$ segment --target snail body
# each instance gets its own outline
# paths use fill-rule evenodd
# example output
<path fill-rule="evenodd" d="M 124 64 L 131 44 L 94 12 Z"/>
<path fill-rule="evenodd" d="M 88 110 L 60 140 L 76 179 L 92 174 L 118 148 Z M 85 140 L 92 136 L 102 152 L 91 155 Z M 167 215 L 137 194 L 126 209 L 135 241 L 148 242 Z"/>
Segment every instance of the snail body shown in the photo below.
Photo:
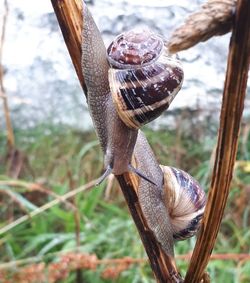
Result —
<path fill-rule="evenodd" d="M 192 234 L 189 223 L 193 221 L 189 219 L 187 224 L 188 232 L 180 232 L 172 223 L 169 206 L 173 203 L 165 200 L 169 197 L 164 191 L 164 182 L 166 182 L 163 171 L 159 165 L 144 135 L 138 128 L 159 116 L 169 105 L 180 88 L 183 80 L 183 72 L 179 61 L 168 54 L 161 39 L 150 32 L 139 34 L 134 31 L 117 37 L 118 46 L 114 40 L 107 52 L 102 39 L 100 33 L 86 5 L 83 2 L 83 16 L 82 69 L 88 91 L 87 100 L 92 119 L 104 154 L 104 162 L 106 170 L 99 182 L 111 173 L 118 175 L 131 171 L 140 176 L 140 182 L 138 190 L 138 200 L 147 223 L 166 254 L 173 256 L 174 252 L 173 247 L 174 238 L 182 238 Z M 132 154 L 136 158 L 136 169 L 131 164 Z M 128 44 L 120 44 L 119 38 L 129 40 Z M 122 52 L 120 47 L 126 47 Z M 198 228 L 196 224 L 194 231 Z M 182 227 L 181 231 L 186 229 Z"/>
<path fill-rule="evenodd" d="M 164 176 L 163 172 L 156 159 L 155 156 L 144 135 L 140 130 L 138 136 L 135 146 L 134 155 L 135 155 L 136 165 L 139 170 L 145 170 L 147 177 L 151 179 L 155 182 L 156 186 L 153 185 L 141 178 L 138 188 L 138 200 L 144 216 L 147 222 L 148 226 L 153 233 L 155 237 L 162 247 L 165 253 L 172 257 L 174 256 L 174 246 L 173 229 L 168 209 L 163 200 L 164 180 Z"/>
<path fill-rule="evenodd" d="M 112 172 L 116 175 L 119 175 L 129 170 L 128 168 L 130 163 L 132 154 L 138 131 L 129 128 L 121 121 L 113 104 L 109 86 L 108 75 L 109 65 L 106 58 L 106 49 L 98 29 L 86 5 L 83 2 L 83 17 L 84 21 L 82 35 L 84 39 L 82 46 L 82 69 L 88 92 L 87 100 L 90 112 L 98 138 L 99 138 L 104 155 L 104 162 L 106 170 L 100 181 Z"/>

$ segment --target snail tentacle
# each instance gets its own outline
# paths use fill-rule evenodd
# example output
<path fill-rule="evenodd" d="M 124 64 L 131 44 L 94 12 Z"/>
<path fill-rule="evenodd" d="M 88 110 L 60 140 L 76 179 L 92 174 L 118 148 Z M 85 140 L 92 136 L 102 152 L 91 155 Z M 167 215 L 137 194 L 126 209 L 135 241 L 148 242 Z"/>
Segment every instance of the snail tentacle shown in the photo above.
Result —
<path fill-rule="evenodd" d="M 128 167 L 128 168 L 130 172 L 134 173 L 135 174 L 143 179 L 148 182 L 155 186 L 156 186 L 156 183 L 146 176 L 141 172 L 138 170 L 138 168 L 133 167 L 130 163 Z"/>
<path fill-rule="evenodd" d="M 96 186 L 100 185 L 112 172 L 112 169 L 109 165 L 104 172 L 98 179 L 96 183 Z"/>
<path fill-rule="evenodd" d="M 141 172 L 136 168 L 134 167 L 130 164 L 128 166 L 128 170 L 126 170 L 135 174 L 151 184 L 156 186 L 156 184 L 151 180 L 147 177 Z M 96 183 L 96 186 L 100 185 L 111 173 L 112 175 L 112 168 L 109 164 L 107 168 L 104 172 L 103 175 L 101 175 L 98 179 Z"/>

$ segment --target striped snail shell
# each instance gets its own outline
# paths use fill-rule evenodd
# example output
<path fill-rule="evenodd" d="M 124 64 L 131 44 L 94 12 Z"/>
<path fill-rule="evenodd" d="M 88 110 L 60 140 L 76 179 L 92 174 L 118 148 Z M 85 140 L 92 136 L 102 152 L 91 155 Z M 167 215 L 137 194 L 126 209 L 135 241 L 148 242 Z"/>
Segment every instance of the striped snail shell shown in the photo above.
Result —
<path fill-rule="evenodd" d="M 163 111 L 167 109 L 173 99 L 180 89 L 182 84 L 184 75 L 181 64 L 175 55 L 170 55 L 161 37 L 148 30 L 139 31 L 137 30 L 132 30 L 118 36 L 107 49 L 107 57 L 111 67 L 109 71 L 109 82 L 113 100 L 119 116 L 128 127 L 137 129 L 147 123 L 160 116 Z"/>
<path fill-rule="evenodd" d="M 164 190 L 163 195 L 164 201 L 169 209 L 169 212 L 172 223 L 173 231 L 173 236 L 175 240 L 184 240 L 191 237 L 196 234 L 200 226 L 204 211 L 206 202 L 206 196 L 204 190 L 200 186 L 198 182 L 191 176 L 187 173 L 179 169 L 167 166 L 161 166 L 164 174 Z"/>

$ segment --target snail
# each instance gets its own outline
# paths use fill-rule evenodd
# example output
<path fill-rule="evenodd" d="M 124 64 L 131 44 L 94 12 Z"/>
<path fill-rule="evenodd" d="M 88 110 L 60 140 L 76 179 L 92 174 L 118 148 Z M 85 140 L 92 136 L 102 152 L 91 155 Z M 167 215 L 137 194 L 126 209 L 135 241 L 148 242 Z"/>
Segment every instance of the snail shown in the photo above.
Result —
<path fill-rule="evenodd" d="M 87 100 L 92 119 L 104 154 L 104 165 L 106 169 L 99 182 L 103 181 L 109 174 L 120 175 L 129 171 L 141 176 L 138 191 L 138 197 L 141 208 L 149 227 L 167 255 L 174 256 L 173 245 L 174 238 L 183 238 L 192 234 L 198 227 L 201 213 L 199 206 L 195 215 L 194 228 L 190 227 L 192 220 L 188 219 L 186 228 L 177 229 L 171 222 L 169 205 L 177 198 L 171 197 L 171 202 L 167 201 L 169 193 L 164 193 L 164 180 L 167 185 L 163 172 L 156 159 L 145 137 L 139 128 L 143 125 L 158 117 L 169 105 L 181 87 L 183 79 L 183 72 L 179 60 L 174 56 L 169 55 L 162 39 L 148 30 L 142 33 L 134 30 L 118 36 L 111 44 L 106 51 L 101 35 L 86 5 L 83 2 L 82 61 L 82 71 L 88 91 Z M 132 166 L 131 161 L 132 155 L 135 155 L 136 167 Z M 195 182 L 191 182 L 195 190 L 201 188 Z M 176 182 L 185 183 L 179 174 Z M 200 198 L 205 196 L 201 193 L 196 193 Z"/>
<path fill-rule="evenodd" d="M 161 166 L 164 176 L 164 190 L 163 194 L 164 200 L 166 207 L 168 207 L 172 225 L 173 229 L 173 236 L 175 240 L 184 240 L 191 237 L 195 235 L 200 225 L 204 211 L 206 200 L 206 196 L 204 191 L 196 180 L 190 175 L 186 172 L 180 169 L 172 167 L 166 166 Z"/>
<path fill-rule="evenodd" d="M 200 226 L 206 203 L 206 196 L 204 191 L 196 180 L 190 175 L 184 171 L 176 168 L 161 165 L 159 166 L 154 154 L 143 133 L 140 130 L 135 147 L 134 153 L 138 170 L 146 170 L 148 178 L 152 178 L 156 183 L 156 187 L 141 178 L 138 191 L 138 198 L 143 214 L 147 221 L 148 226 L 153 232 L 157 240 L 161 245 L 166 254 L 174 256 L 173 246 L 175 241 L 188 239 L 196 234 Z"/>
<path fill-rule="evenodd" d="M 108 58 L 111 68 L 109 71 L 109 83 L 114 104 L 118 114 L 121 119 L 128 127 L 137 129 L 156 118 L 165 110 L 166 110 L 182 86 L 183 78 L 183 72 L 181 64 L 175 55 L 170 55 L 166 47 L 162 38 L 148 30 L 140 30 L 134 29 L 119 35 L 110 45 L 107 50 Z"/>
<path fill-rule="evenodd" d="M 99 183 L 112 172 L 115 175 L 120 175 L 126 172 L 131 171 L 153 183 L 153 181 L 146 178 L 145 172 L 140 172 L 131 165 L 131 159 L 138 133 L 139 121 L 142 125 L 159 116 L 169 105 L 180 88 L 183 80 L 183 72 L 179 61 L 167 55 L 167 51 L 161 38 L 148 31 L 143 34 L 134 31 L 130 31 L 118 37 L 112 42 L 107 51 L 104 45 L 99 31 L 91 15 L 84 4 L 83 11 L 83 17 L 84 21 L 82 34 L 84 40 L 82 46 L 82 66 L 83 73 L 88 90 L 88 102 L 89 108 L 104 154 L 104 166 L 106 170 L 103 176 L 100 178 Z M 135 119 L 126 119 L 126 116 L 132 117 L 134 112 Z M 140 61 L 141 53 L 143 54 L 143 59 Z M 143 49 L 138 52 L 136 51 L 141 47 Z M 137 91 L 133 86 L 138 85 Z M 129 96 L 132 92 L 133 96 Z"/>

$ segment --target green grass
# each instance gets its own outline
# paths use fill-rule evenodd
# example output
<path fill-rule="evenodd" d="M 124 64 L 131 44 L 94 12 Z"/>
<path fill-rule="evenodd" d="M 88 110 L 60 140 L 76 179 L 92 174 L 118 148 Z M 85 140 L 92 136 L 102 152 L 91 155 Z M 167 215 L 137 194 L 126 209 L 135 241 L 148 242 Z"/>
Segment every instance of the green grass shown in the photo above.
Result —
<path fill-rule="evenodd" d="M 29 182 L 37 182 L 56 193 L 61 195 L 94 179 L 101 174 L 103 157 L 94 133 L 82 133 L 63 126 L 40 125 L 33 129 L 15 131 L 16 146 L 26 157 L 23 164 L 19 179 Z M 145 253 L 136 230 L 128 212 L 122 196 L 116 182 L 108 199 L 105 198 L 105 184 L 99 187 L 77 195 L 74 202 L 78 209 L 80 217 L 80 244 L 78 248 L 81 252 L 95 254 L 101 259 L 129 257 L 138 258 L 146 257 Z M 76 250 L 76 225 L 74 212 L 64 204 L 60 204 L 12 229 L 8 232 L 0 236 L 0 259 L 1 263 L 41 256 L 45 262 L 53 262 L 58 258 L 54 254 L 58 252 Z M 156 132 L 146 129 L 146 134 L 159 158 L 160 163 L 181 168 L 187 171 L 198 179 L 204 188 L 208 189 L 211 174 L 210 161 L 211 153 L 216 143 L 215 133 L 202 125 L 192 131 L 180 128 L 176 130 L 160 130 Z M 224 219 L 214 252 L 219 253 L 249 253 L 250 242 L 249 219 L 250 210 L 247 191 L 250 181 L 250 175 L 245 166 L 240 165 L 236 168 L 234 178 Z M 7 224 L 11 207 L 11 214 L 15 219 L 23 215 L 25 209 L 29 211 L 52 200 L 53 196 L 36 191 L 32 193 L 24 187 L 10 186 L 0 186 L 0 228 Z M 208 269 L 213 282 L 250 282 L 250 261 L 240 262 L 229 260 L 210 261 Z M 106 266 L 101 265 L 94 271 L 83 271 L 84 282 L 134 282 L 154 282 L 150 268 L 146 263 L 133 265 L 122 273 L 116 281 L 101 279 L 101 273 Z M 0 181 L 7 180 L 13 180 L 5 174 L 7 166 L 4 157 L 6 153 L 6 136 L 0 132 L 0 152 L 2 159 L 0 166 Z M 194 248 L 195 238 L 190 240 L 177 243 L 176 248 L 176 254 L 187 254 Z M 250 142 L 245 144 L 240 143 L 238 159 L 249 162 Z M 187 261 L 177 260 L 181 273 L 185 274 L 187 267 Z M 74 271 L 68 278 L 60 282 L 76 282 Z M 16 202 L 12 207 L 14 198 Z"/>

